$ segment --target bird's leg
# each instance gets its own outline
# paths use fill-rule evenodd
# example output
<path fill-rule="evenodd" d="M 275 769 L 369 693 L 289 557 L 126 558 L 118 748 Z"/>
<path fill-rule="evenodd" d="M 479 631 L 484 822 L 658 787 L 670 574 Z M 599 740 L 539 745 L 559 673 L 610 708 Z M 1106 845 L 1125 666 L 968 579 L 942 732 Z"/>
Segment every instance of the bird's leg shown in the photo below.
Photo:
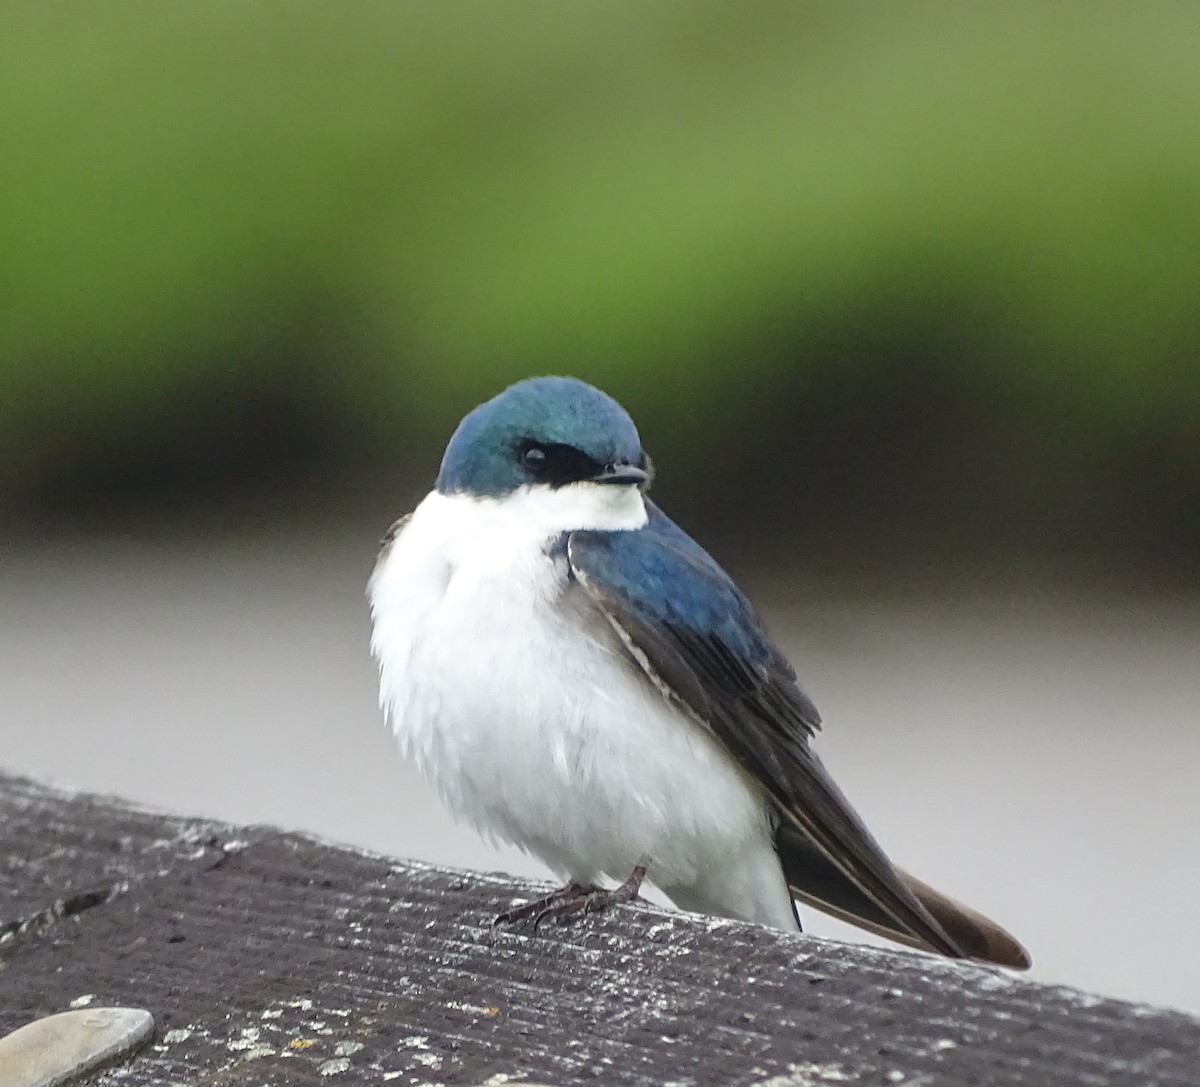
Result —
<path fill-rule="evenodd" d="M 646 875 L 648 861 L 643 860 L 636 865 L 627 880 L 612 890 L 595 887 L 586 889 L 581 893 L 549 903 L 534 917 L 533 928 L 535 933 L 543 922 L 549 919 L 562 920 L 569 917 L 599 912 L 615 905 L 632 902 L 638 899 L 641 885 Z"/>
<path fill-rule="evenodd" d="M 492 922 L 493 933 L 500 925 L 519 923 L 538 917 L 545 912 L 563 904 L 569 903 L 599 890 L 593 885 L 572 881 L 565 886 L 542 898 L 500 913 Z"/>

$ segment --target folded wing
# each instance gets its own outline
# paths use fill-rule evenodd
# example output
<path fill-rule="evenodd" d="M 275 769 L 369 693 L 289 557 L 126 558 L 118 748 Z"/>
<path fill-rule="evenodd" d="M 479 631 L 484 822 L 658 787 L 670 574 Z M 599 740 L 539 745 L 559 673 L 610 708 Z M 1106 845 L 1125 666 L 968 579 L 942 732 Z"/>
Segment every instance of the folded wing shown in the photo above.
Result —
<path fill-rule="evenodd" d="M 977 957 L 1012 965 L 1028 965 L 1000 947 L 1002 942 L 973 936 L 971 918 L 944 907 L 948 900 L 894 868 L 808 745 L 821 720 L 813 704 L 798 686 L 792 668 L 770 640 L 748 600 L 708 554 L 649 501 L 648 527 L 637 532 L 574 532 L 565 541 L 571 572 L 592 606 L 599 610 L 652 682 L 708 729 L 764 790 L 781 815 L 777 843 L 786 876 L 795 896 L 888 936 L 954 957 Z"/>

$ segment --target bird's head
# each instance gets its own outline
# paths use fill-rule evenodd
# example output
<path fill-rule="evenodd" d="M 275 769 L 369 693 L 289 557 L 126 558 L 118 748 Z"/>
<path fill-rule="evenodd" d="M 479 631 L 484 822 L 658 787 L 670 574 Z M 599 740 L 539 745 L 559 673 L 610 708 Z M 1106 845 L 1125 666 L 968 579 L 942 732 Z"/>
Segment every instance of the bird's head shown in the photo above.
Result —
<path fill-rule="evenodd" d="M 620 405 L 599 390 L 575 378 L 541 377 L 519 382 L 473 410 L 460 422 L 445 451 L 436 485 L 441 494 L 463 493 L 483 498 L 501 498 L 523 489 L 545 491 L 609 489 L 640 492 L 649 484 L 651 468 L 632 420 Z M 603 499 L 606 503 L 617 497 L 614 492 Z"/>

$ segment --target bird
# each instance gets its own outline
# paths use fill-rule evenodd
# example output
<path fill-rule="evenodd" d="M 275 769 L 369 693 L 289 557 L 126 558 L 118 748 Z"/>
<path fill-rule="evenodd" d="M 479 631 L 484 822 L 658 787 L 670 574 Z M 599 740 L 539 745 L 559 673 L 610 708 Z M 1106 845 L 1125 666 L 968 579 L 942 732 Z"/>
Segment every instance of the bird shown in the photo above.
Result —
<path fill-rule="evenodd" d="M 380 706 L 396 740 L 453 815 L 494 842 L 512 843 L 539 859 L 565 882 L 555 893 L 498 914 L 496 924 L 561 921 L 635 900 L 647 879 L 679 908 L 795 932 L 802 929 L 797 900 L 906 946 L 1023 970 L 1032 963 L 1021 944 L 1000 926 L 893 865 L 812 749 L 822 718 L 749 600 L 712 557 L 647 496 L 654 470 L 632 418 L 612 397 L 574 377 L 546 376 L 521 380 L 466 414 L 450 437 L 431 493 L 387 531 L 368 585 L 372 653 L 378 665 Z"/>

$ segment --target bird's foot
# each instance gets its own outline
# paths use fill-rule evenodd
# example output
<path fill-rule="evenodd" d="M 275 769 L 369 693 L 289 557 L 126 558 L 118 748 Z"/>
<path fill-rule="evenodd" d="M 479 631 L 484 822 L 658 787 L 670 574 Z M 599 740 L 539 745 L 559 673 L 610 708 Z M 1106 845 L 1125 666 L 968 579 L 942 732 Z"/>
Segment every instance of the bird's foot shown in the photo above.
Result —
<path fill-rule="evenodd" d="M 532 904 L 542 906 L 534 918 L 533 929 L 535 934 L 542 923 L 551 919 L 561 921 L 574 916 L 584 916 L 602 911 L 612 906 L 636 901 L 647 870 L 645 863 L 639 863 L 626 881 L 611 890 L 597 887 L 582 888 L 570 897 L 552 897 L 544 903 Z"/>
<path fill-rule="evenodd" d="M 501 913 L 493 920 L 491 927 L 493 934 L 500 925 L 519 924 L 535 918 L 535 928 L 544 913 L 562 905 L 571 903 L 599 890 L 594 886 L 573 881 L 567 885 L 540 899 Z"/>

